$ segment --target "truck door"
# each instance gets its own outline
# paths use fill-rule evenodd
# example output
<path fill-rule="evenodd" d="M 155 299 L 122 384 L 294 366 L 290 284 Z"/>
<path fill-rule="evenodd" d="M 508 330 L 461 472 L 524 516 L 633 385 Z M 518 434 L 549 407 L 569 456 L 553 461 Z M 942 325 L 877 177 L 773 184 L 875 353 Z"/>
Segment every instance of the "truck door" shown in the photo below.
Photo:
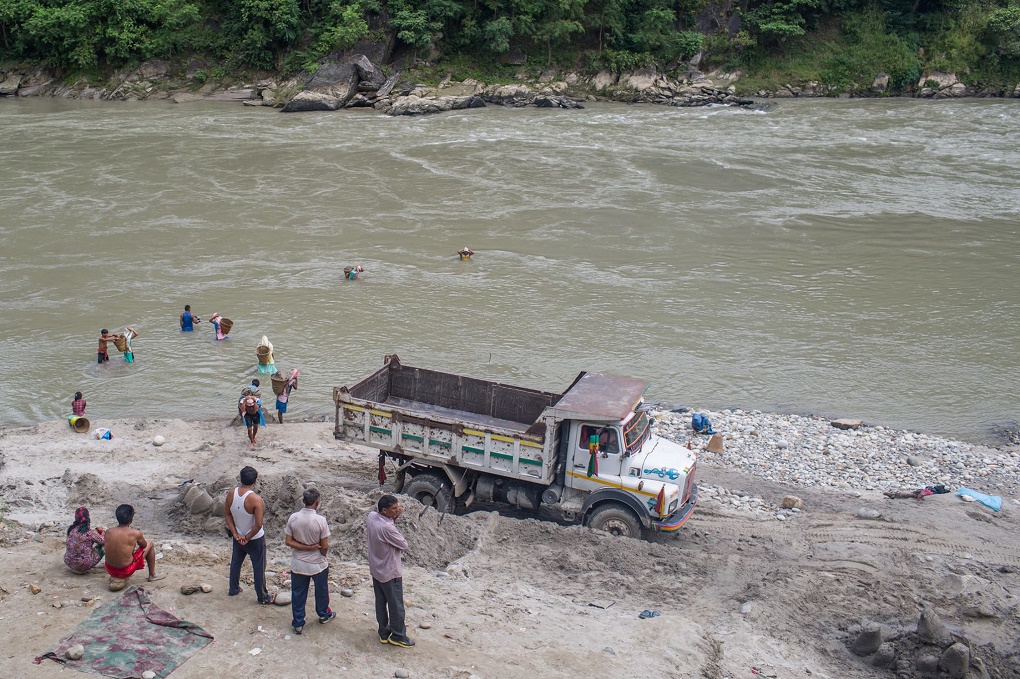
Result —
<path fill-rule="evenodd" d="M 575 469 L 587 469 L 588 455 L 590 437 L 594 435 L 598 436 L 600 454 L 598 462 L 599 476 L 620 476 L 622 461 L 622 449 L 618 432 L 616 428 L 603 425 L 585 424 L 580 427 L 580 434 L 577 440 L 577 449 L 573 457 Z"/>

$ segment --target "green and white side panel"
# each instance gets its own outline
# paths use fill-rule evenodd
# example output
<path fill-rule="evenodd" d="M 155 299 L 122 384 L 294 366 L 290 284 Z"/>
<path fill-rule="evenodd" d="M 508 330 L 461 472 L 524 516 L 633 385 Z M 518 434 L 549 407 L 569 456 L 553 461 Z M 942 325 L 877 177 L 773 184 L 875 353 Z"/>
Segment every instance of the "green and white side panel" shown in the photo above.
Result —
<path fill-rule="evenodd" d="M 464 428 L 461 434 L 455 434 L 452 426 L 442 426 L 397 418 L 391 412 L 348 403 L 342 405 L 344 434 L 347 439 L 383 450 L 409 455 L 440 464 L 448 464 L 536 482 L 547 482 L 552 478 L 553 470 L 543 444 L 493 432 Z"/>

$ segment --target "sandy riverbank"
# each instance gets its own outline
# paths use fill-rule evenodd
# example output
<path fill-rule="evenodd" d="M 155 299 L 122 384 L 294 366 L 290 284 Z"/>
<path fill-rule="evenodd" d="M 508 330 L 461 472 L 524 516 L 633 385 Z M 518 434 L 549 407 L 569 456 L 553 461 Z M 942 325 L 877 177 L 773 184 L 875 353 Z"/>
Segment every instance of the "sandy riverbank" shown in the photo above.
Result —
<path fill-rule="evenodd" d="M 176 677 L 387 677 L 403 667 L 414 677 L 753 677 L 862 677 L 920 676 L 916 662 L 943 649 L 918 639 L 914 629 L 922 607 L 931 607 L 977 658 L 969 676 L 1019 677 L 1020 507 L 996 467 L 980 480 L 987 489 L 1003 488 L 1004 508 L 1000 513 L 946 494 L 917 500 L 889 500 L 874 490 L 804 488 L 766 480 L 717 456 L 703 455 L 698 481 L 712 489 L 678 538 L 654 543 L 622 539 L 535 519 L 508 518 L 489 511 L 441 518 L 433 511 L 408 511 L 401 527 L 412 545 L 404 563 L 409 629 L 419 645 L 411 651 L 381 645 L 375 640 L 371 588 L 363 555 L 363 516 L 379 493 L 373 452 L 334 442 L 331 423 L 296 423 L 268 428 L 254 452 L 248 449 L 243 429 L 221 422 L 127 419 L 102 423 L 115 433 L 114 441 L 96 441 L 55 422 L 0 432 L 0 492 L 9 510 L 0 537 L 0 677 L 67 677 L 56 663 L 31 664 L 93 609 L 80 601 L 99 595 L 98 605 L 120 595 L 106 591 L 103 573 L 74 576 L 62 566 L 63 536 L 75 506 L 89 504 L 96 522 L 110 524 L 115 505 L 130 501 L 138 510 L 136 524 L 159 545 L 168 578 L 149 588 L 156 603 L 210 630 L 217 640 L 175 671 Z M 257 608 L 249 584 L 240 598 L 225 596 L 229 545 L 214 517 L 189 514 L 179 500 L 182 482 L 203 485 L 215 499 L 246 463 L 262 474 L 272 571 L 287 569 L 281 531 L 298 486 L 312 483 L 324 491 L 323 511 L 333 527 L 332 581 L 355 592 L 350 599 L 333 594 L 337 623 L 291 635 L 289 607 Z M 891 667 L 876 668 L 847 649 L 862 625 L 881 625 L 886 649 L 895 654 Z M 786 494 L 797 494 L 805 504 L 794 520 L 783 521 L 747 506 L 751 499 L 777 508 Z M 213 593 L 183 596 L 178 588 L 197 581 L 213 584 Z M 659 618 L 639 620 L 642 609 L 659 610 Z M 859 519 L 862 507 L 880 513 L 877 519 Z M 150 443 L 156 433 L 168 440 L 161 448 Z M 806 451 L 814 442 L 797 439 Z"/>

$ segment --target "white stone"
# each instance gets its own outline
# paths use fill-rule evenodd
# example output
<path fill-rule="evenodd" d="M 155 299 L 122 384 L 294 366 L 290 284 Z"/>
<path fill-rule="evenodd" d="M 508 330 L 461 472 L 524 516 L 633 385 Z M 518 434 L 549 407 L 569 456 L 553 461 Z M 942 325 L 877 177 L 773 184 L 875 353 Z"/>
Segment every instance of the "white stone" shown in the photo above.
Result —
<path fill-rule="evenodd" d="M 152 444 L 158 447 L 163 445 L 167 441 L 163 435 L 158 434 L 153 437 Z"/>

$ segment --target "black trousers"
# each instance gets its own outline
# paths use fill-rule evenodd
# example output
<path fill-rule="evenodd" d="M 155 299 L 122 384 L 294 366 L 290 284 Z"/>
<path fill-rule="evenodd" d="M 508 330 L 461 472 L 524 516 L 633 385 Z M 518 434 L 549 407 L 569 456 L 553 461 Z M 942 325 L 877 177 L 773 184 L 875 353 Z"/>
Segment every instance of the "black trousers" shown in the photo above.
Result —
<path fill-rule="evenodd" d="M 373 583 L 378 631 L 380 638 L 387 638 L 391 635 L 402 639 L 406 638 L 405 613 L 402 586 L 402 578 L 399 577 L 383 583 L 373 578 Z"/>

